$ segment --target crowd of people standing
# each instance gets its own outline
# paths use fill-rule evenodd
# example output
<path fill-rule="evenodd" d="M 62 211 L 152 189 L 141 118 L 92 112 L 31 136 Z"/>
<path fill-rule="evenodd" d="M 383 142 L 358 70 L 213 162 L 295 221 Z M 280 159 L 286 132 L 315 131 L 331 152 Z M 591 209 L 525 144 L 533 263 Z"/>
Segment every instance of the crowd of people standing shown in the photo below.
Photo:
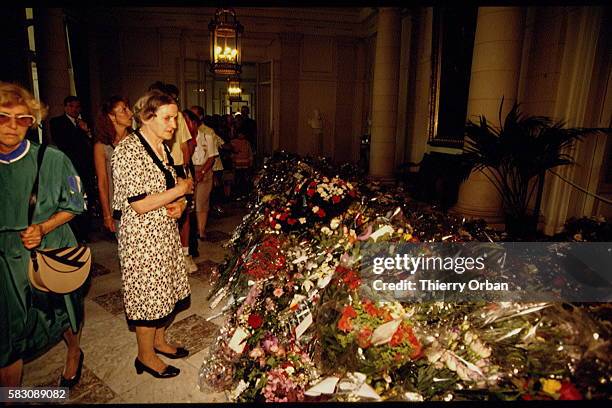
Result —
<path fill-rule="evenodd" d="M 164 362 L 159 356 L 174 359 L 187 357 L 189 350 L 166 341 L 165 332 L 177 311 L 188 306 L 191 297 L 187 273 L 197 270 L 193 257 L 198 255 L 197 242 L 206 240 L 208 212 L 221 213 L 220 204 L 248 193 L 256 146 L 256 126 L 246 105 L 237 115 L 206 115 L 202 107 L 196 106 L 181 110 L 178 87 L 160 82 L 153 83 L 131 109 L 127 98 L 114 96 L 103 102 L 93 124 L 81 116 L 81 101 L 73 95 L 64 99 L 64 114 L 50 120 L 52 146 L 45 150 L 25 135 L 40 126 L 47 108 L 22 86 L 0 82 L 0 174 L 3 190 L 0 196 L 3 217 L 0 235 L 0 386 L 19 386 L 24 360 L 63 338 L 68 346 L 67 360 L 59 382 L 60 386 L 72 387 L 79 381 L 85 356 L 79 346 L 79 334 L 83 324 L 83 287 L 67 295 L 40 292 L 29 283 L 27 273 L 30 251 L 37 248 L 64 247 L 88 242 L 95 220 L 100 218 L 102 227 L 117 240 L 122 275 L 124 308 L 128 324 L 135 329 L 138 351 L 134 364 L 137 374 L 145 372 L 159 379 L 179 375 L 179 369 Z M 36 174 L 40 174 L 39 203 L 32 217 L 28 217 L 28 203 Z M 6 186 L 20 187 L 5 191 Z"/>

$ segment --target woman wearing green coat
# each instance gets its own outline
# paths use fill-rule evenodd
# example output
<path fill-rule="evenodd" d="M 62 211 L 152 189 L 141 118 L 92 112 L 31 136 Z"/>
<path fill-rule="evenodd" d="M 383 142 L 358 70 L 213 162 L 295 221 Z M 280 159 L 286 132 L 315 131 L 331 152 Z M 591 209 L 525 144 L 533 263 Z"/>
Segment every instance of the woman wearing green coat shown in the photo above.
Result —
<path fill-rule="evenodd" d="M 36 128 L 47 111 L 27 90 L 15 84 L 0 82 L 0 386 L 15 387 L 21 384 L 24 360 L 28 360 L 56 343 L 63 337 L 68 347 L 67 359 L 58 386 L 71 387 L 79 382 L 83 361 L 83 354 L 79 346 L 78 333 L 82 323 L 83 307 L 83 297 L 80 290 L 64 295 L 42 292 L 33 288 L 28 279 L 27 274 L 31 248 L 58 248 L 76 245 L 76 240 L 67 222 L 85 209 L 80 178 L 68 158 L 60 151 L 52 147 L 47 148 L 44 154 L 39 177 L 38 197 L 31 225 L 28 225 L 28 204 L 37 170 L 37 157 L 40 146 L 25 139 L 28 128 Z"/>

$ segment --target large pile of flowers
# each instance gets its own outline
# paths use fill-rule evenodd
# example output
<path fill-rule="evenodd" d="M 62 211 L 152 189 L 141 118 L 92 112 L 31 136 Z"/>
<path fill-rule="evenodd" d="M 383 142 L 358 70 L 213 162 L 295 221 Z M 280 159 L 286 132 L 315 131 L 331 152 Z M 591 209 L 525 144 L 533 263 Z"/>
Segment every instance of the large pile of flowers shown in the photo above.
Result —
<path fill-rule="evenodd" d="M 233 255 L 221 266 L 211 298 L 211 308 L 223 302 L 227 318 L 200 372 L 200 386 L 226 392 L 230 400 L 278 402 L 313 401 L 551 399 L 610 398 L 610 325 L 607 304 L 574 305 L 565 303 L 461 302 L 402 303 L 378 298 L 362 282 L 360 246 L 369 243 L 495 241 L 501 238 L 481 222 L 470 222 L 438 212 L 410 200 L 400 189 L 356 181 L 359 172 L 349 166 L 337 168 L 322 160 L 307 160 L 280 152 L 268 160 L 258 177 L 249 212 L 229 242 Z"/>

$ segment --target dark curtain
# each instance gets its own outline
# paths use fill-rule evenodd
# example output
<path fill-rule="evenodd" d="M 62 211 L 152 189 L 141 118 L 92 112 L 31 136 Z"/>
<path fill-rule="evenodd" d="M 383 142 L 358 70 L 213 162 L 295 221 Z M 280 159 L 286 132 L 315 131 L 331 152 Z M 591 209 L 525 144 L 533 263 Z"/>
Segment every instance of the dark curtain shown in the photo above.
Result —
<path fill-rule="evenodd" d="M 477 16 L 477 7 L 443 7 L 435 9 L 436 19 L 439 25 L 436 29 L 441 37 L 440 54 L 440 68 L 438 122 L 437 134 L 434 139 L 443 139 L 452 145 L 454 140 L 458 145 L 462 143 L 466 118 L 472 58 Z"/>

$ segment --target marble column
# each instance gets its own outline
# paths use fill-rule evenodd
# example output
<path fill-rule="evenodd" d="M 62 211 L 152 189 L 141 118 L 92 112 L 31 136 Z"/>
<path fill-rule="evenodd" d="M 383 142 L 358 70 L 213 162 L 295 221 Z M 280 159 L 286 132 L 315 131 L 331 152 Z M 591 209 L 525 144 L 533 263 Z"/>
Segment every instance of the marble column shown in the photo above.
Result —
<path fill-rule="evenodd" d="M 505 99 L 502 111 L 502 120 L 515 102 L 517 97 L 520 71 L 525 20 L 525 9 L 518 7 L 479 7 L 473 54 L 467 112 L 467 119 L 477 122 L 478 116 L 483 115 L 495 126 L 499 125 L 499 110 L 502 97 Z M 472 218 L 483 218 L 494 226 L 503 223 L 503 212 L 502 201 L 496 189 L 480 171 L 474 171 L 460 187 L 458 200 L 454 211 Z"/>
<path fill-rule="evenodd" d="M 392 178 L 395 165 L 395 153 L 398 100 L 398 88 L 400 61 L 401 19 L 399 8 L 379 8 L 378 16 L 376 46 L 373 85 L 372 132 L 369 173 L 372 177 L 384 179 Z"/>

